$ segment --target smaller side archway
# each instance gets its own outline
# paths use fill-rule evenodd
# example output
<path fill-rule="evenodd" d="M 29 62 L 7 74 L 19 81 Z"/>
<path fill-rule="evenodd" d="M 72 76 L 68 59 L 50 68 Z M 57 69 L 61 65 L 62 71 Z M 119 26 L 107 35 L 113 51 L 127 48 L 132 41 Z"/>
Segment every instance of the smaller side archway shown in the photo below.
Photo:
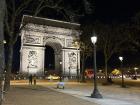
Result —
<path fill-rule="evenodd" d="M 44 60 L 44 73 L 47 74 L 49 70 L 55 70 L 55 65 L 54 61 L 55 61 L 54 53 L 54 49 L 50 46 L 46 45 L 45 47 Z"/>

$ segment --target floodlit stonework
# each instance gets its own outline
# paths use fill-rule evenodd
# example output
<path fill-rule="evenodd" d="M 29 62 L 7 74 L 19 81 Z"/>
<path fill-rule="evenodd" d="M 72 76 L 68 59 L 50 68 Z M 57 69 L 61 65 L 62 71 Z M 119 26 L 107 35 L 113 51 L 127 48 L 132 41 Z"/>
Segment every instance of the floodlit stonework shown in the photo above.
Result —
<path fill-rule="evenodd" d="M 21 32 L 21 41 L 20 60 L 20 72 L 22 73 L 29 74 L 33 74 L 42 75 L 44 74 L 44 70 L 45 50 L 45 45 L 51 46 L 54 50 L 55 56 L 55 70 L 61 71 L 59 70 L 61 69 L 62 70 L 62 74 L 65 76 L 70 76 L 68 75 L 75 76 L 77 75 L 77 71 L 81 70 L 80 69 L 80 53 L 79 49 L 74 46 L 74 41 L 78 38 L 79 38 L 80 31 L 79 29 L 80 25 L 75 23 L 72 23 L 61 21 L 49 19 L 24 15 L 23 18 L 21 27 L 24 26 L 24 27 Z M 62 64 L 59 63 L 62 62 Z"/>

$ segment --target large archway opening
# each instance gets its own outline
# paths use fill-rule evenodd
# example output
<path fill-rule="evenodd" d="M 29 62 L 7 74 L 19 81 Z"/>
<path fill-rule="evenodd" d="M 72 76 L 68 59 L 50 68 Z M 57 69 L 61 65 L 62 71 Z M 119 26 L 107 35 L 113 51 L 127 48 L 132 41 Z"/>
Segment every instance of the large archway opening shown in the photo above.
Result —
<path fill-rule="evenodd" d="M 54 38 L 50 38 L 46 40 L 45 49 L 44 65 L 44 73 L 46 76 L 49 75 L 60 75 L 60 70 L 61 72 L 60 68 L 62 68 L 62 65 L 59 63 L 62 62 L 62 46 L 60 42 L 59 43 L 58 39 Z"/>

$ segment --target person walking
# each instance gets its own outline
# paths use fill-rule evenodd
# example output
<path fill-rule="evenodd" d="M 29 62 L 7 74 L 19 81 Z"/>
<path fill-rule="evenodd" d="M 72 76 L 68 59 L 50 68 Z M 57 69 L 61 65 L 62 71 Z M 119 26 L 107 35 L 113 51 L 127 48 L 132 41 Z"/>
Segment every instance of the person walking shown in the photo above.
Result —
<path fill-rule="evenodd" d="M 36 85 L 36 75 L 34 75 L 33 78 L 34 85 Z"/>
<path fill-rule="evenodd" d="M 30 75 L 29 78 L 29 85 L 32 85 L 32 75 Z"/>

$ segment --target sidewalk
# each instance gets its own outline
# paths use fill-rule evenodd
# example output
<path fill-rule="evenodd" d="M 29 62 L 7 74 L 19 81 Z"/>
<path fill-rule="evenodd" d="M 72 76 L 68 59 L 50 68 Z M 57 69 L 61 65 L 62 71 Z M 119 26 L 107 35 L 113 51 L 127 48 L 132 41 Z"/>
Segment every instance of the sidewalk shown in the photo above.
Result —
<path fill-rule="evenodd" d="M 12 86 L 10 90 L 11 91 L 8 91 L 5 95 L 5 102 L 4 100 L 3 105 L 97 105 L 92 102 L 86 101 L 82 99 L 73 97 L 73 96 L 59 92 L 51 90 L 52 89 L 45 88 L 41 86 L 34 86 L 22 85 L 18 85 L 16 86 Z"/>
<path fill-rule="evenodd" d="M 103 99 L 90 98 L 90 96 L 93 90 L 93 85 L 91 84 L 82 84 L 81 83 L 77 84 L 73 85 L 75 84 L 72 85 L 68 84 L 67 83 L 64 90 L 60 89 L 56 89 L 55 86 L 49 86 L 50 89 L 64 93 L 71 94 L 71 95 L 85 100 L 91 102 L 93 102 L 100 105 L 140 105 L 140 88 L 138 87 L 132 87 L 122 88 L 118 85 L 114 85 L 106 86 L 99 85 L 98 88 L 103 97 Z"/>

